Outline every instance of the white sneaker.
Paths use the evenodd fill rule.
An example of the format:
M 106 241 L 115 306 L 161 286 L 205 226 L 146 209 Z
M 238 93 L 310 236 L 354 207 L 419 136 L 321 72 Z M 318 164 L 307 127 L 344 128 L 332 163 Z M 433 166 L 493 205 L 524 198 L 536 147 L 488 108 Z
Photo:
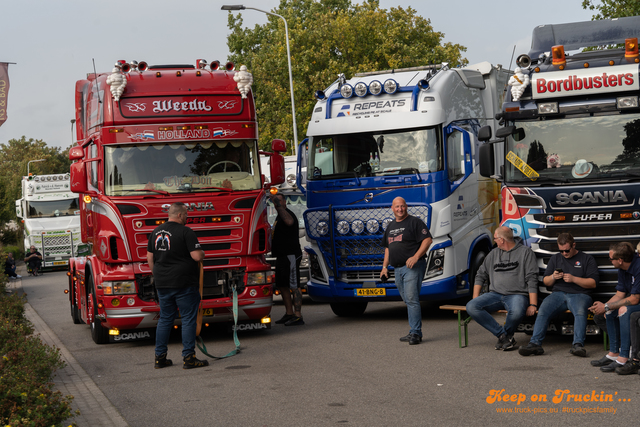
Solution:
M 16 279 L 20 279 L 23 277 L 20 275 L 16 275 Z
M 14 277 L 10 276 L 9 279 L 10 280 L 16 280 L 16 277 Z

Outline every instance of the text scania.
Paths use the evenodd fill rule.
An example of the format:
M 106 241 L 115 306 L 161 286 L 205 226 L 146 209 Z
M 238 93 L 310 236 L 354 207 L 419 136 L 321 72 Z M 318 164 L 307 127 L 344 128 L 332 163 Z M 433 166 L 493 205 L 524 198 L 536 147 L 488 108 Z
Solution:
M 610 74 L 604 73 L 600 76 L 579 77 L 575 75 L 563 79 L 553 80 L 548 80 L 541 78 L 536 78 L 536 87 L 537 93 L 541 94 L 547 92 L 568 92 L 593 89 L 598 89 L 602 87 L 631 86 L 635 83 L 633 73 L 617 74 Z
M 403 107 L 405 104 L 405 100 L 390 100 L 374 102 L 366 102 L 354 105 L 354 110 L 365 110 L 386 108 L 399 107 Z
M 153 112 L 157 113 L 173 111 L 179 112 L 180 111 L 211 111 L 212 107 L 206 105 L 206 101 L 199 101 L 195 99 L 189 102 L 181 102 L 165 100 L 163 101 L 153 101 Z
M 565 193 L 558 193 L 556 196 L 556 203 L 559 205 L 565 205 L 572 204 L 576 205 L 590 203 L 594 204 L 601 203 L 629 202 L 623 190 L 618 190 L 614 191 L 610 190 L 609 191 L 597 192 L 587 192 L 583 193 L 575 192 L 569 194 Z

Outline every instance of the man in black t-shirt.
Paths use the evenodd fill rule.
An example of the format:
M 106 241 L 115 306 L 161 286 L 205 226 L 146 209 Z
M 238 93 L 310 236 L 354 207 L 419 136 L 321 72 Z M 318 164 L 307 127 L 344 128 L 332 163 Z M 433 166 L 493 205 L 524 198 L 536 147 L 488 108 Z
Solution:
M 156 330 L 155 367 L 157 369 L 172 365 L 172 361 L 167 358 L 168 342 L 171 329 L 179 310 L 182 322 L 183 362 L 183 369 L 188 369 L 208 366 L 208 361 L 195 358 L 195 343 L 197 324 L 197 315 L 201 298 L 199 292 L 199 274 L 198 263 L 204 259 L 204 253 L 194 232 L 185 226 L 188 214 L 186 206 L 182 203 L 174 203 L 169 208 L 168 221 L 156 228 L 150 235 L 147 250 L 147 259 L 152 272 L 159 300 L 160 314 Z
M 551 319 L 569 309 L 574 316 L 574 334 L 573 343 L 570 353 L 580 357 L 587 357 L 585 345 L 588 310 L 592 303 L 590 291 L 596 287 L 599 281 L 598 267 L 594 258 L 590 255 L 576 249 L 573 236 L 569 233 L 560 233 L 557 238 L 559 253 L 553 255 L 549 261 L 543 279 L 545 286 L 552 287 L 552 293 L 545 298 L 539 308 L 531 339 L 527 347 L 520 347 L 519 352 L 522 356 L 535 355 L 540 355 L 544 353 L 541 343 L 545 337 Z
M 421 322 L 420 292 L 426 268 L 425 255 L 432 242 L 432 237 L 426 224 L 420 219 L 408 214 L 406 202 L 402 197 L 398 197 L 393 200 L 392 209 L 396 221 L 390 222 L 384 233 L 382 244 L 385 249 L 385 253 L 382 270 L 380 274 L 381 279 L 388 276 L 388 265 L 393 266 L 396 286 L 400 295 L 407 306 L 410 331 L 408 335 L 400 338 L 401 342 L 407 342 L 411 345 L 419 344 L 422 340 Z
M 277 194 L 270 197 L 270 198 L 278 214 L 273 226 L 272 247 L 272 255 L 276 257 L 275 274 L 276 286 L 280 291 L 286 310 L 285 315 L 274 323 L 288 326 L 305 325 L 301 313 L 302 294 L 300 288 L 300 276 L 299 271 L 302 253 L 299 241 L 299 224 L 296 215 L 290 210 L 286 208 L 286 198 L 281 194 Z

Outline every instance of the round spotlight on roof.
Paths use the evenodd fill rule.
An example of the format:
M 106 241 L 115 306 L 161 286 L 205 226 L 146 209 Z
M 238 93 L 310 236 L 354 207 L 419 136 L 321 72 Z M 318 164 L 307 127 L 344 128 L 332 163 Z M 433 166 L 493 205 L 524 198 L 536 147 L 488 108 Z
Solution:
M 385 218 L 382 223 L 382 228 L 384 231 L 393 220 L 392 218 Z
M 366 95 L 367 95 L 368 91 L 367 85 L 362 82 L 358 82 L 354 87 L 354 91 L 357 97 L 362 97 Z
M 389 79 L 385 81 L 383 86 L 384 90 L 387 94 L 391 94 L 395 93 L 398 89 L 399 87 L 398 83 L 394 80 L 393 79 Z
M 364 227 L 364 222 L 361 220 L 355 220 L 354 222 L 353 220 L 351 227 L 352 229 L 355 234 L 360 234 L 364 231 L 365 225 Z
M 349 224 L 346 220 L 342 220 L 337 223 L 337 230 L 339 234 L 344 235 L 348 233 L 350 228 Z
M 369 91 L 372 95 L 376 96 L 380 94 L 382 91 L 382 85 L 379 81 L 375 80 L 369 83 Z
M 344 84 L 340 89 L 341 96 L 344 98 L 351 98 L 353 94 L 353 88 L 352 86 L 348 84 Z

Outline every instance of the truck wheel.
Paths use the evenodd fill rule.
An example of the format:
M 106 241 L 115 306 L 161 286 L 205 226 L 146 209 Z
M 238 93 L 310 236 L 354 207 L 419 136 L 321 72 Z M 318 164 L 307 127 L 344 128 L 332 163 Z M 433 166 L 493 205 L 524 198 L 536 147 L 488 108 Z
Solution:
M 469 291 L 472 296 L 473 293 L 473 288 L 476 275 L 486 256 L 486 252 L 480 251 L 473 256 L 470 267 L 469 276 Z
M 350 302 L 346 303 L 342 302 L 337 302 L 335 303 L 330 303 L 330 306 L 335 315 L 342 317 L 358 317 L 362 315 L 365 311 L 367 307 L 368 302 Z
M 95 292 L 92 278 L 90 270 L 87 273 L 87 287 L 91 289 L 91 293 L 90 297 L 92 298 L 93 306 L 93 319 L 90 325 L 91 327 L 91 334 L 93 341 L 97 344 L 105 344 L 109 342 L 108 330 L 102 326 L 102 324 L 98 318 L 97 320 L 97 301 L 95 296 Z
M 74 324 L 79 324 L 83 323 L 80 318 L 79 311 L 76 304 L 74 303 L 75 299 L 75 289 L 73 285 L 73 275 L 69 277 L 69 290 L 70 306 L 71 316 Z

